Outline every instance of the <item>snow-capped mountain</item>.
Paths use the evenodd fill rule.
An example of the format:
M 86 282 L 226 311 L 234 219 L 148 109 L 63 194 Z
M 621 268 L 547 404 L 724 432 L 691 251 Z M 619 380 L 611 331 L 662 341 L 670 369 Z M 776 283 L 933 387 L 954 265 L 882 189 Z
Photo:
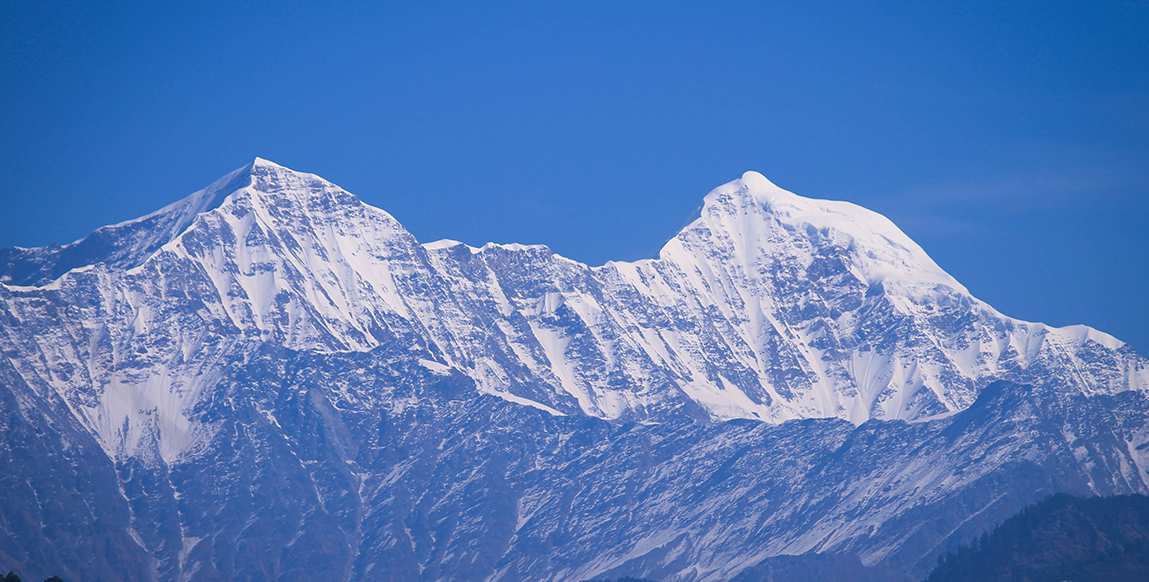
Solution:
M 143 218 L 105 227 L 67 246 L 0 251 L 0 457 L 12 467 L 0 506 L 0 563 L 39 572 L 140 579 L 294 579 L 318 572 L 335 579 L 580 579 L 609 574 L 637 574 L 686 580 L 722 579 L 782 554 L 845 553 L 906 573 L 920 573 L 940 551 L 984 529 L 1043 491 L 1147 491 L 1149 362 L 1116 339 L 1085 326 L 1057 328 L 1008 318 L 974 297 L 888 219 L 852 204 L 798 197 L 751 171 L 707 194 L 699 217 L 665 245 L 656 259 L 588 266 L 536 245 L 418 242 L 394 217 L 317 176 L 258 159 L 198 192 Z

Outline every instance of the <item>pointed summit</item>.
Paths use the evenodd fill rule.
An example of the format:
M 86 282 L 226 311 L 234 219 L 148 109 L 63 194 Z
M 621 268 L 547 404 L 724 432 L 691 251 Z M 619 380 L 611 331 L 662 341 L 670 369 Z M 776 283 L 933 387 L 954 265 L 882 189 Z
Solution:
M 255 167 L 267 168 L 270 162 L 257 157 L 253 162 L 230 172 L 203 188 L 149 214 L 122 222 L 104 226 L 77 240 L 66 244 L 32 248 L 0 249 L 0 282 L 19 285 L 36 286 L 49 283 L 70 270 L 101 263 L 113 268 L 126 268 L 134 265 L 185 230 L 198 215 L 216 208 L 234 192 L 252 184 Z
M 781 190 L 781 188 L 768 179 L 766 176 L 759 172 L 752 170 L 748 170 L 742 174 L 740 181 L 746 188 L 753 192 L 761 192 L 769 190 Z
M 263 157 L 256 156 L 244 169 L 254 174 L 270 172 L 286 172 L 296 174 L 314 175 L 307 172 L 302 172 Z
M 730 259 L 740 264 L 751 264 L 760 259 L 795 253 L 797 249 L 820 245 L 850 265 L 854 273 L 869 285 L 879 283 L 926 289 L 942 285 L 968 295 L 966 289 L 932 260 L 922 248 L 885 216 L 850 202 L 805 197 L 779 187 L 758 171 L 746 171 L 740 178 L 721 185 L 706 195 L 701 215 L 670 242 L 662 251 L 682 256 L 684 245 L 700 256 L 707 256 L 714 247 L 735 249 L 738 257 Z
M 254 187 L 261 177 L 273 175 L 287 175 L 308 176 L 319 177 L 312 174 L 298 171 L 268 159 L 262 157 L 256 156 L 251 162 L 238 171 L 248 175 Z
M 149 304 L 148 318 L 174 303 L 153 281 L 174 282 L 216 303 L 203 315 L 291 349 L 372 350 L 383 345 L 435 345 L 434 357 L 470 375 L 481 392 L 512 395 L 558 411 L 613 418 L 650 418 L 697 405 L 714 417 L 774 420 L 835 416 L 859 423 L 869 418 L 922 418 L 969 405 L 986 379 L 1019 379 L 1030 365 L 1061 366 L 1079 350 L 1118 349 L 1116 341 L 1083 330 L 1058 331 L 1005 318 L 975 299 L 888 219 L 854 204 L 803 197 L 782 189 L 758 172 L 747 172 L 709 192 L 700 216 L 664 246 L 658 259 L 591 267 L 556 255 L 545 247 L 494 243 L 475 250 L 450 241 L 421 245 L 395 218 L 320 177 L 256 157 L 208 187 L 146 217 L 107 227 L 70 246 L 0 252 L 0 282 L 41 286 L 71 269 L 95 264 L 94 273 L 68 275 L 74 289 L 104 278 L 110 286 L 129 285 Z M 1140 387 L 1145 367 L 1109 354 L 1099 368 L 1097 353 L 1081 352 L 1092 370 L 1083 386 Z M 122 422 L 108 424 L 112 438 Z
M 256 155 L 250 165 L 252 168 L 259 167 L 273 167 L 282 168 L 282 165 L 268 159 Z
M 137 264 L 192 225 L 197 216 L 212 211 L 238 195 L 256 195 L 265 200 L 279 201 L 274 205 L 290 204 L 306 206 L 313 196 L 323 196 L 323 201 L 317 206 L 360 203 L 355 196 L 314 174 L 299 172 L 257 155 L 252 161 L 226 174 L 205 187 L 149 214 L 119 223 L 104 226 L 71 243 L 34 248 L 0 249 L 0 282 L 12 285 L 38 286 L 49 283 L 70 270 L 96 264 L 105 264 L 113 268 L 126 268 Z

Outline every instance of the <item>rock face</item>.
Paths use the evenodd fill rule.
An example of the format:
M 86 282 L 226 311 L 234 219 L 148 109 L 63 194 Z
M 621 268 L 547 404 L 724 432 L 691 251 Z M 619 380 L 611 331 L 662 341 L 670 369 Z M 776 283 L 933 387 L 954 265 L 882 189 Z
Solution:
M 1081 326 L 1057 328 L 1010 319 L 974 298 L 887 219 L 854 205 L 799 197 L 752 172 L 707 194 L 700 217 L 664 246 L 657 259 L 590 267 L 539 246 L 419 242 L 392 217 L 323 179 L 258 159 L 199 192 L 141 219 L 106 227 L 68 246 L 0 251 L 0 446 L 0 569 L 80 579 L 446 579 L 565 580 L 624 575 L 680 580 L 723 580 L 775 556 L 820 553 L 914 576 L 928 572 L 940 554 L 1050 492 L 1108 494 L 1149 491 L 1149 363 L 1107 334 Z

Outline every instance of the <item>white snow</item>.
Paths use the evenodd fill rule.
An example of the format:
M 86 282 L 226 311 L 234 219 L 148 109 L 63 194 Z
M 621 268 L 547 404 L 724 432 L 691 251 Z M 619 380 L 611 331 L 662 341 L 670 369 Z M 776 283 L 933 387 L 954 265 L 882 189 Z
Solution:
M 774 422 L 795 418 L 838 417 L 857 423 L 873 417 L 913 419 L 942 416 L 972 403 L 979 388 L 993 379 L 1015 377 L 1037 363 L 1059 371 L 1086 391 L 1149 389 L 1149 364 L 1120 350 L 1122 342 L 1086 326 L 1053 327 L 1010 319 L 975 299 L 886 217 L 847 202 L 810 199 L 785 190 L 753 171 L 706 194 L 700 216 L 664 245 L 658 258 L 591 267 L 554 254 L 544 245 L 486 243 L 480 249 L 446 239 L 422 245 L 385 211 L 366 205 L 324 179 L 258 159 L 194 194 L 145 217 L 104 228 L 120 228 L 160 216 L 160 231 L 133 234 L 132 249 L 165 240 L 156 253 L 141 253 L 133 267 L 116 271 L 84 265 L 43 286 L 0 285 L 0 296 L 21 326 L 52 319 L 43 301 L 70 301 L 76 290 L 96 285 L 108 311 L 90 313 L 72 339 L 7 336 L 3 348 L 38 354 L 19 369 L 33 382 L 46 377 L 63 396 L 87 390 L 99 395 L 81 411 L 112 454 L 135 454 L 154 430 L 164 460 L 176 458 L 196 443 L 198 427 L 185 414 L 199 398 L 202 370 L 189 364 L 202 349 L 202 329 L 180 329 L 165 297 L 167 286 L 188 278 L 209 289 L 194 317 L 286 348 L 324 352 L 372 350 L 397 338 L 418 336 L 434 347 L 434 354 L 412 344 L 411 355 L 434 374 L 466 373 L 482 392 L 553 414 L 572 413 L 571 396 L 581 413 L 606 418 L 634 415 L 649 421 L 691 399 L 718 419 L 751 418 Z M 154 346 L 158 351 L 133 377 L 106 375 L 95 363 L 104 348 L 93 337 L 118 337 L 114 351 Z M 86 379 L 57 379 L 47 370 L 63 361 L 90 372 Z M 1081 354 L 1085 348 L 1108 350 L 1112 363 L 1085 363 Z M 552 386 L 552 395 L 521 391 L 519 386 Z M 506 253 L 532 253 L 529 263 L 518 264 Z M 461 245 L 471 252 L 466 258 L 447 251 Z M 962 321 L 957 329 L 935 321 Z

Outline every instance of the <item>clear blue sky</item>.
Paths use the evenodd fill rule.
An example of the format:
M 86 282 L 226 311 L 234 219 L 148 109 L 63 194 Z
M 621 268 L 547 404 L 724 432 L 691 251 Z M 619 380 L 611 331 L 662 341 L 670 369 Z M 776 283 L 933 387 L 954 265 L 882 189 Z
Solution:
M 1149 2 L 907 3 L 824 4 L 613 2 L 435 3 L 287 4 L 161 7 L 142 2 L 65 4 L 5 1 L 0 26 L 0 246 L 65 243 L 98 226 L 152 211 L 259 155 L 328 177 L 398 217 L 421 240 L 544 242 L 567 256 L 593 263 L 650 256 L 694 214 L 706 190 L 753 168 L 799 194 L 852 200 L 890 216 L 976 294 L 1010 315 L 1057 324 L 1083 322 L 1105 330 L 1149 352 Z

